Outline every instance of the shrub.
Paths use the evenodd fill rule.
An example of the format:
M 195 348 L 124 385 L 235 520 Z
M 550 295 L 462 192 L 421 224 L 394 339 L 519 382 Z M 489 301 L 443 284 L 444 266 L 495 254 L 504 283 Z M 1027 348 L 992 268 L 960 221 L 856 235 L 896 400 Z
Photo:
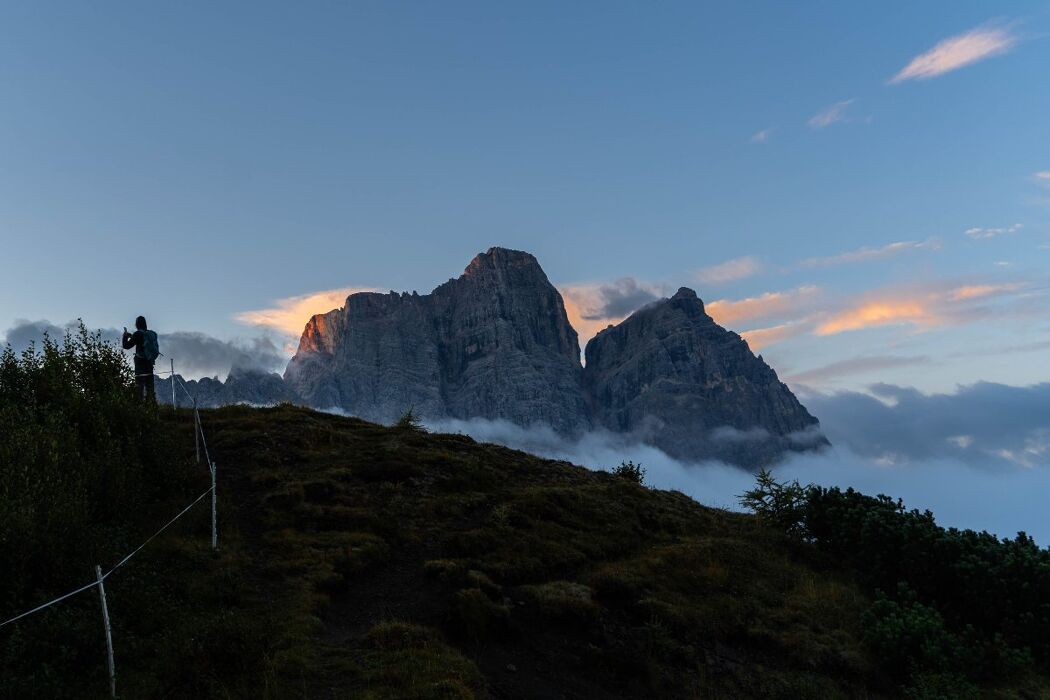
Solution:
M 192 467 L 177 457 L 161 427 L 156 406 L 144 404 L 136 395 L 133 373 L 121 350 L 82 325 L 59 342 L 50 338 L 18 355 L 7 347 L 0 356 L 0 571 L 0 611 L 26 610 L 89 580 L 95 564 L 110 565 L 140 542 L 145 530 L 158 524 L 145 513 L 151 505 L 182 499 L 191 492 Z M 70 639 L 80 639 L 80 611 L 91 601 L 85 594 L 0 638 L 0 667 L 30 669 L 50 668 Z M 44 671 L 57 684 L 61 673 L 93 673 L 94 661 L 72 653 L 55 664 L 61 671 Z M 0 680 L 0 694 L 21 682 L 13 671 Z M 93 614 L 84 620 L 85 634 L 95 622 Z
M 641 463 L 636 464 L 632 461 L 624 461 L 612 470 L 612 474 L 618 477 L 643 486 L 645 483 L 646 470 Z

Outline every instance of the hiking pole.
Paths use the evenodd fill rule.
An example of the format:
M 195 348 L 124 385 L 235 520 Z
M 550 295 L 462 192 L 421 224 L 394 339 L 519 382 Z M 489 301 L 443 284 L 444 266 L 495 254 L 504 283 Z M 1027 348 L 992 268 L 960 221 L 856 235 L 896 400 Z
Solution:
M 103 616 L 106 637 L 108 669 L 110 681 L 110 698 L 116 698 L 115 674 L 115 666 L 111 633 L 111 628 L 106 597 L 104 586 L 104 578 L 102 574 L 100 566 L 95 567 Z
M 170 358 L 171 370 L 169 378 L 171 383 L 172 393 L 172 397 L 173 415 L 176 411 L 176 391 L 175 382 L 174 363 L 173 358 Z

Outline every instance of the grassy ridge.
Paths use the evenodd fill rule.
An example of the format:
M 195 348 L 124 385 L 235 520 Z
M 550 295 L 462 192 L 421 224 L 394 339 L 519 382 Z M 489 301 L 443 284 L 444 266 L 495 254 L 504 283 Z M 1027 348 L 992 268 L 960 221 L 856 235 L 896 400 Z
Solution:
M 952 697 L 960 687 L 934 675 L 908 687 L 887 663 L 905 632 L 926 653 L 939 624 L 927 589 L 921 599 L 876 597 L 866 570 L 848 559 L 864 547 L 890 548 L 865 525 L 844 541 L 854 508 L 832 523 L 824 507 L 799 520 L 789 497 L 786 518 L 756 517 L 706 508 L 679 493 L 651 490 L 624 475 L 596 472 L 456 436 L 426 434 L 411 422 L 390 428 L 288 406 L 266 409 L 233 407 L 202 413 L 212 455 L 219 465 L 220 552 L 209 549 L 207 507 L 197 509 L 108 580 L 120 695 L 129 698 L 487 698 L 809 698 Z M 0 484 L 0 559 L 19 573 L 0 580 L 4 612 L 24 609 L 86 581 L 94 563 L 111 564 L 207 486 L 206 472 L 193 462 L 192 417 L 145 409 L 127 398 L 130 378 L 98 340 L 84 337 L 68 353 L 53 346 L 37 359 L 5 356 L 0 368 Z M 98 600 L 91 591 L 0 631 L 0 697 L 105 697 L 107 688 Z M 980 696 L 1009 698 L 1048 697 L 1050 686 L 1033 670 L 983 684 Z M 897 516 L 878 511 L 878 523 Z

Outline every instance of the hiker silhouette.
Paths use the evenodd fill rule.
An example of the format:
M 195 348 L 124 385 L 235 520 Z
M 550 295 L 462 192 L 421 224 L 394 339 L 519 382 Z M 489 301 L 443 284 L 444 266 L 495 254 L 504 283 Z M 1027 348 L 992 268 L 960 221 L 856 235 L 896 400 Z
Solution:
M 122 338 L 122 345 L 125 350 L 135 349 L 134 362 L 137 390 L 140 399 L 156 401 L 154 377 L 154 364 L 159 354 L 159 345 L 156 332 L 148 329 L 146 319 L 142 316 L 138 316 L 135 321 L 136 331 L 130 334 L 125 326 Z

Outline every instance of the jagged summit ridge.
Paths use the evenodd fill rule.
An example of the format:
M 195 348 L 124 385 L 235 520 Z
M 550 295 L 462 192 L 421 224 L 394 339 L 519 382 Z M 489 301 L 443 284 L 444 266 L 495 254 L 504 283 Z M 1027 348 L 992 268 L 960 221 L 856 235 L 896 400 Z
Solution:
M 545 425 L 568 437 L 598 427 L 651 444 L 687 462 L 718 459 L 754 469 L 791 451 L 827 445 L 815 419 L 762 359 L 754 355 L 740 336 L 714 323 L 696 292 L 683 286 L 673 296 L 643 306 L 621 323 L 604 329 L 586 345 L 586 366 L 581 366 L 577 332 L 570 325 L 562 298 L 531 253 L 495 247 L 474 257 L 460 276 L 438 286 L 430 294 L 358 292 L 347 297 L 342 307 L 311 317 L 283 377 L 230 378 L 230 388 L 209 380 L 200 383 L 200 391 L 209 398 L 200 405 L 240 401 L 293 400 L 321 409 L 334 409 L 377 422 L 391 423 L 409 408 L 424 419 L 505 420 L 522 426 Z

